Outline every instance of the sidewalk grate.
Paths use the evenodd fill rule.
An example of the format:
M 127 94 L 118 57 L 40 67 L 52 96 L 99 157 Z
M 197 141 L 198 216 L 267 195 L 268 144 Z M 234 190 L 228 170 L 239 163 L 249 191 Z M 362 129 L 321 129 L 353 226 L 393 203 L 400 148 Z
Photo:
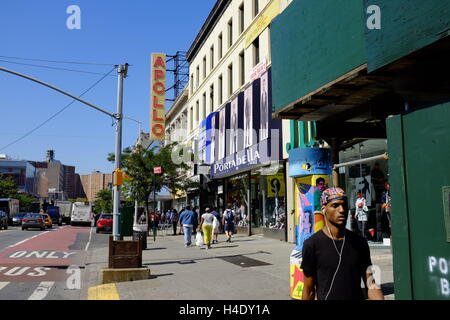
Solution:
M 218 257 L 218 258 L 230 263 L 237 265 L 241 267 L 250 267 L 259 266 L 270 265 L 272 264 L 268 263 L 258 260 L 250 258 L 240 255 L 235 255 L 237 256 L 232 256 Z

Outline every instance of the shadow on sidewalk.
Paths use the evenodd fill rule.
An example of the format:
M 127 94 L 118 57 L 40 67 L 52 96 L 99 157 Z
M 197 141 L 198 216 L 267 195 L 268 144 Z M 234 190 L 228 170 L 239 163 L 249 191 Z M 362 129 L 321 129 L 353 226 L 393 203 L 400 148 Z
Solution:
M 195 261 L 199 261 L 215 259 L 221 259 L 226 261 L 231 259 L 232 260 L 239 258 L 242 259 L 249 259 L 251 258 L 246 258 L 246 256 L 251 255 L 264 253 L 269 254 L 271 253 L 260 251 L 256 252 L 244 254 L 228 255 L 227 255 L 208 257 L 198 258 L 192 259 L 178 260 L 162 261 L 160 262 L 144 263 L 141 265 L 145 266 L 163 265 L 170 264 L 192 264 L 197 262 Z M 257 261 L 258 260 L 252 259 L 253 260 Z

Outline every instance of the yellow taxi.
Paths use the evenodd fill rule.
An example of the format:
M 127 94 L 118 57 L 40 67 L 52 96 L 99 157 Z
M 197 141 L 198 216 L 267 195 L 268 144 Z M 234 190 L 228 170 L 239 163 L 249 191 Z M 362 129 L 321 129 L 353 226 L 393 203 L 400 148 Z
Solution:
M 41 213 L 41 215 L 43 218 L 46 228 L 52 228 L 52 221 L 49 215 L 45 213 Z

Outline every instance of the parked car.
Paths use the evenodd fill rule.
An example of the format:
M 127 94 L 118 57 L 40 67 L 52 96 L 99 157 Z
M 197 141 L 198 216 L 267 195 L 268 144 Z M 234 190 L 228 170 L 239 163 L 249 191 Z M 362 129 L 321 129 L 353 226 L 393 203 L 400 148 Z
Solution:
M 13 226 L 20 225 L 22 224 L 22 220 L 23 218 L 26 214 L 26 212 L 20 212 L 18 213 L 17 213 L 13 216 L 12 221 Z
M 113 215 L 111 214 L 101 214 L 97 222 L 96 227 L 96 233 L 98 233 L 101 231 L 103 231 L 112 232 L 113 220 Z
M 48 214 L 44 213 L 40 215 L 42 215 L 43 216 L 45 225 L 48 228 L 52 228 L 52 220 Z
M 44 219 L 42 215 L 38 213 L 28 213 L 23 217 L 22 222 L 22 230 L 27 230 L 30 228 L 38 228 L 44 231 L 46 227 L 45 228 L 45 224 Z
M 3 211 L 0 211 L 0 229 L 3 228 L 6 230 L 7 228 L 8 230 L 8 218 L 7 214 Z

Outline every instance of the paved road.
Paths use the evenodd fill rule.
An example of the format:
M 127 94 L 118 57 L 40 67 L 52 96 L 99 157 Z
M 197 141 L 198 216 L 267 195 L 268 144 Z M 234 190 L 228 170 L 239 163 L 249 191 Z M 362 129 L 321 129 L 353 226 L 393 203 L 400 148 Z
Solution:
M 79 300 L 80 296 L 83 273 L 84 273 L 86 252 L 99 244 L 104 245 L 108 240 L 108 234 L 95 234 L 95 230 L 88 227 L 56 226 L 45 231 L 34 230 L 22 231 L 20 227 L 11 227 L 7 230 L 0 232 L 0 300 Z

